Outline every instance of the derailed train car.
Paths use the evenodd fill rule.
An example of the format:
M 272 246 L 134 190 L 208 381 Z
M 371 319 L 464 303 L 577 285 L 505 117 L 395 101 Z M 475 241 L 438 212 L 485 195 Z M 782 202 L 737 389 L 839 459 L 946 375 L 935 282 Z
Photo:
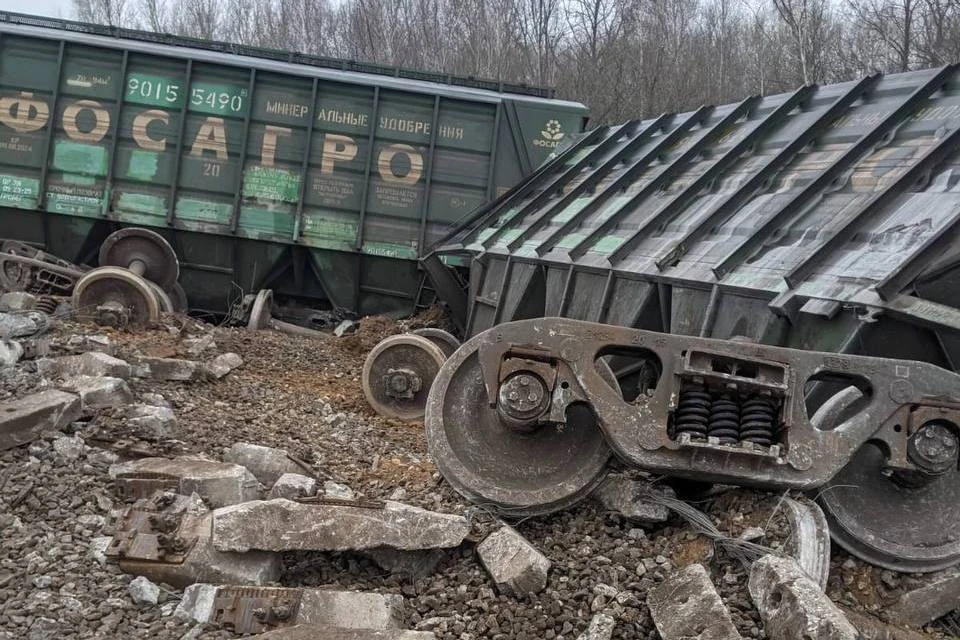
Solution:
M 600 482 L 612 454 L 629 467 L 690 480 L 811 491 L 825 510 L 833 540 L 871 563 L 902 571 L 932 571 L 958 563 L 960 452 L 960 262 L 960 83 L 955 66 L 861 80 L 638 121 L 591 131 L 441 244 L 423 263 L 469 339 L 429 375 L 430 393 L 421 397 L 430 452 L 447 481 L 466 497 L 511 515 L 547 513 L 580 501 Z M 470 265 L 467 290 L 447 264 L 456 258 Z M 410 402 L 393 386 L 380 385 L 391 402 Z
M 468 336 L 502 322 L 545 316 L 559 316 L 677 334 L 719 338 L 745 337 L 761 343 L 813 350 L 918 359 L 956 370 L 960 363 L 957 309 L 957 224 L 960 219 L 960 83 L 956 67 L 868 78 L 838 85 L 803 87 L 794 92 L 601 128 L 586 134 L 505 197 L 441 243 L 425 262 Z M 457 290 L 439 264 L 438 257 L 473 260 L 469 290 Z
M 152 227 L 168 240 L 180 258 L 181 282 L 193 308 L 224 312 L 237 286 L 249 292 L 268 287 L 315 308 L 344 308 L 360 313 L 413 310 L 420 282 L 416 260 L 451 224 L 509 188 L 541 163 L 565 137 L 582 130 L 587 110 L 582 105 L 553 99 L 541 89 L 69 22 L 0 12 L 0 236 L 30 243 L 73 263 L 95 264 L 99 245 L 113 231 L 126 226 Z

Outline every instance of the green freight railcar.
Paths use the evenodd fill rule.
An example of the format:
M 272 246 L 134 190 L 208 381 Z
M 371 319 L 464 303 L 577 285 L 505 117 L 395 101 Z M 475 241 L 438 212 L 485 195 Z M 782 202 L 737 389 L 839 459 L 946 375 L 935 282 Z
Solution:
M 0 236 L 33 243 L 62 258 L 84 264 L 95 264 L 98 246 L 109 233 L 125 226 L 153 227 L 172 244 L 181 262 L 181 281 L 193 308 L 224 312 L 238 290 L 269 288 L 315 307 L 345 308 L 361 313 L 412 310 L 420 282 L 416 259 L 455 222 L 511 187 L 586 123 L 585 106 L 554 99 L 547 90 L 77 23 L 0 12 Z

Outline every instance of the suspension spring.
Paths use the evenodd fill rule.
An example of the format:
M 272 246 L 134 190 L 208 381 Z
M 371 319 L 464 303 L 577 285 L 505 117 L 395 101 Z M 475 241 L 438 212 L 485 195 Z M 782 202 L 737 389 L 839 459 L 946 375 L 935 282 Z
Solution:
M 744 402 L 741 413 L 740 432 L 740 440 L 763 446 L 770 446 L 774 439 L 774 423 L 776 412 L 774 402 L 770 399 L 756 396 Z
M 42 312 L 48 315 L 54 315 L 59 303 L 55 297 L 49 296 L 40 296 L 36 301 L 34 305 L 34 309 Z
M 708 431 L 708 424 L 711 412 L 711 398 L 709 393 L 702 389 L 696 388 L 681 392 L 675 415 L 675 437 L 679 438 L 683 433 L 688 433 L 692 439 L 706 439 Z
M 740 438 L 740 426 L 741 418 L 739 405 L 725 395 L 711 402 L 707 436 L 718 438 L 721 444 L 733 444 L 738 442 Z

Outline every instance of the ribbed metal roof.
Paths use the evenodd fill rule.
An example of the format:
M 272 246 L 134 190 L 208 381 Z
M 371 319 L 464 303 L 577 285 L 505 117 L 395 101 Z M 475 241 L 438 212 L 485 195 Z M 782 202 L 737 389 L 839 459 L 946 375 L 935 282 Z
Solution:
M 789 94 L 749 98 L 741 102 L 593 130 L 443 243 L 438 253 L 471 253 L 486 264 L 501 263 L 502 283 L 483 283 L 470 302 L 494 308 L 484 325 L 508 319 L 520 293 L 510 290 L 527 264 L 547 268 L 546 313 L 629 325 L 628 316 L 614 318 L 626 280 L 640 285 L 662 283 L 714 292 L 702 305 L 712 305 L 723 291 L 763 299 L 778 313 L 815 312 L 830 301 L 898 312 L 915 321 L 960 328 L 960 314 L 939 293 L 929 301 L 912 295 L 918 282 L 946 269 L 956 247 L 960 202 L 958 147 L 960 143 L 960 91 L 956 66 L 866 79 L 823 87 L 807 86 Z M 695 326 L 690 332 L 711 335 L 707 329 Z
M 348 83 L 376 85 L 407 91 L 416 91 L 477 101 L 495 102 L 507 97 L 520 102 L 540 103 L 548 100 L 552 103 L 585 109 L 582 104 L 570 101 L 553 100 L 554 89 L 449 74 L 445 74 L 363 62 L 184 37 L 17 13 L 0 11 L 0 32 L 55 39 L 103 48 L 124 49 L 157 55 L 198 60 L 210 63 L 249 67 L 280 73 L 296 74 Z

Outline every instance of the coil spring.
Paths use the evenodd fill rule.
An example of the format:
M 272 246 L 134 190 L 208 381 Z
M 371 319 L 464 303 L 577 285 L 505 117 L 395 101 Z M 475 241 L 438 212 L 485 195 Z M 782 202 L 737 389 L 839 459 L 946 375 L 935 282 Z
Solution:
M 740 430 L 740 440 L 764 446 L 769 446 L 773 443 L 774 433 L 775 406 L 772 400 L 760 397 L 753 397 L 744 402 L 741 413 Z
M 675 415 L 675 437 L 679 438 L 683 433 L 688 433 L 692 439 L 706 439 L 708 431 L 708 426 L 711 410 L 711 395 L 702 389 L 691 389 L 681 392 Z
M 740 408 L 737 403 L 731 400 L 728 396 L 724 395 L 711 403 L 707 435 L 718 438 L 721 444 L 730 444 L 737 443 L 740 438 Z
M 48 315 L 53 315 L 58 307 L 58 300 L 51 296 L 41 296 L 36 301 L 34 305 L 34 309 L 42 312 Z

